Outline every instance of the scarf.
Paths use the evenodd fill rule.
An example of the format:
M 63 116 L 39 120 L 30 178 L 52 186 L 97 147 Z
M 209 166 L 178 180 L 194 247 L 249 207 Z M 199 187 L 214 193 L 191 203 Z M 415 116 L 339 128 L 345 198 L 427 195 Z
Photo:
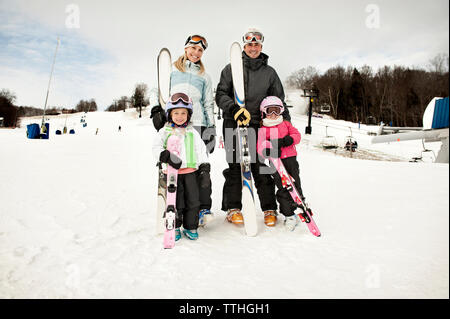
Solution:
M 267 118 L 264 118 L 262 122 L 263 126 L 270 127 L 278 125 L 282 123 L 284 119 L 283 118 L 281 115 L 276 118 L 277 119 L 271 120 Z

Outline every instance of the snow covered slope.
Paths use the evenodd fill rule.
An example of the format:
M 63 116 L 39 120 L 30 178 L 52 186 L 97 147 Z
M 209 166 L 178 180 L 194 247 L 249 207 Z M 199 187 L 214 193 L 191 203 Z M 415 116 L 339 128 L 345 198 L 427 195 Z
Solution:
M 68 129 L 74 128 L 77 134 L 56 136 L 54 130 L 65 124 L 65 116 L 50 117 L 51 136 L 49 140 L 28 140 L 24 128 L 0 131 L 0 298 L 449 298 L 449 164 L 409 163 L 408 157 L 419 149 L 412 145 L 401 150 L 382 145 L 370 146 L 368 134 L 353 132 L 362 148 L 372 152 L 383 152 L 385 161 L 362 160 L 323 151 L 315 146 L 324 135 L 317 120 L 313 120 L 313 135 L 304 137 L 305 116 L 294 116 L 293 121 L 304 136 L 298 148 L 302 182 L 307 199 L 315 213 L 315 219 L 323 235 L 319 239 L 310 234 L 304 224 L 291 233 L 285 231 L 280 217 L 276 228 L 264 227 L 262 214 L 258 216 L 259 234 L 255 237 L 245 237 L 243 229 L 225 222 L 225 213 L 220 210 L 223 179 L 222 170 L 227 167 L 223 149 L 217 148 L 211 157 L 213 188 L 213 208 L 216 218 L 207 227 L 199 229 L 199 240 L 194 242 L 183 238 L 172 251 L 162 249 L 162 235 L 154 235 L 153 207 L 156 203 L 157 172 L 151 146 L 155 131 L 145 110 L 141 119 L 132 111 L 112 113 L 98 112 L 87 114 L 87 127 L 81 127 L 81 114 L 70 115 L 67 120 Z M 348 131 L 336 129 L 334 136 L 344 141 Z M 343 126 L 337 121 L 331 121 L 337 126 Z

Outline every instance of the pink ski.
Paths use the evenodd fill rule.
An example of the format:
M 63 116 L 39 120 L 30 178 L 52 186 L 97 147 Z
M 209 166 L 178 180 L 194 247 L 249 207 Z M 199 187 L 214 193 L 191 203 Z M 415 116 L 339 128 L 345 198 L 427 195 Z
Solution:
M 164 248 L 173 248 L 175 245 L 175 238 L 176 216 L 176 204 L 177 184 L 178 170 L 174 168 L 167 164 L 167 190 L 165 218 L 165 226 L 164 239 L 163 244 Z M 170 135 L 167 141 L 167 150 L 179 157 L 180 155 L 180 138 L 176 135 Z
M 321 236 L 320 230 L 318 228 L 312 217 L 312 213 L 310 208 L 305 205 L 302 201 L 300 196 L 294 184 L 292 177 L 289 175 L 280 158 L 268 158 L 274 165 L 279 175 L 280 175 L 283 187 L 288 190 L 291 196 L 294 201 L 303 212 L 304 213 L 298 213 L 298 215 L 303 222 L 305 222 L 309 230 L 314 236 L 319 237 Z

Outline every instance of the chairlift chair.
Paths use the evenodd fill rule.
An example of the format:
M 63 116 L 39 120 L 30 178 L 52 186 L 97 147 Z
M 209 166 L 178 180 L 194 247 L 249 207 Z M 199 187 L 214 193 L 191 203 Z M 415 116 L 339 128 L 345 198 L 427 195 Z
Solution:
M 330 149 L 334 149 L 338 148 L 337 142 L 335 137 L 333 136 L 325 136 L 322 140 L 320 144 L 322 148 L 326 150 Z
M 322 113 L 328 113 L 332 110 L 331 109 L 330 105 L 322 105 L 320 111 Z
M 351 136 L 347 136 L 347 141 L 345 145 L 345 149 L 348 151 L 350 151 L 355 152 L 355 151 L 358 146 L 358 144 L 356 140 Z
M 322 138 L 322 140 L 320 144 L 321 147 L 326 150 L 339 148 L 335 137 L 333 136 L 329 136 L 327 133 L 327 125 L 326 128 L 326 136 Z
M 409 162 L 424 162 L 424 157 L 427 158 L 429 157 L 426 155 L 433 155 L 429 158 L 431 162 L 435 162 L 436 158 L 436 155 L 433 150 L 428 149 L 426 148 L 424 143 L 424 139 L 422 139 L 422 143 L 423 149 L 421 152 L 421 155 L 417 157 L 413 157 Z

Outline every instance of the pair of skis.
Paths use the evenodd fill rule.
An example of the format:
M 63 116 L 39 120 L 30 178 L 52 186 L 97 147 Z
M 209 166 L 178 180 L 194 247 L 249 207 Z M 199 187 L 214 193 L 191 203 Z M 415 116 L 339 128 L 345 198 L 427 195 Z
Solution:
M 166 174 L 164 174 L 161 163 L 158 163 L 158 194 L 156 220 L 156 234 L 164 233 L 163 248 L 173 248 L 175 244 L 176 212 L 176 198 L 177 188 L 178 170 L 168 165 Z M 170 97 L 170 76 L 172 69 L 171 56 L 170 51 L 166 48 L 162 48 L 159 54 L 157 61 L 158 83 L 158 94 L 160 106 L 164 108 Z M 175 134 L 170 136 L 167 141 L 167 150 L 180 157 L 180 137 Z
M 248 126 L 239 126 L 237 129 L 237 133 L 240 155 L 242 190 L 242 212 L 244 220 L 244 225 L 245 231 L 248 236 L 256 236 L 257 232 L 256 209 L 254 201 L 254 196 L 251 169 L 251 161 L 248 138 Z M 235 100 L 236 104 L 241 108 L 245 108 L 245 96 L 243 71 L 242 50 L 240 44 L 236 42 L 231 45 L 230 53 L 231 69 Z
M 237 128 L 240 153 L 242 188 L 242 212 L 244 220 L 245 231 L 248 236 L 256 236 L 257 232 L 256 211 L 253 188 L 252 177 L 250 166 L 251 161 L 248 140 L 248 126 L 240 126 Z M 288 190 L 295 203 L 302 209 L 303 213 L 298 213 L 301 220 L 306 223 L 308 228 L 313 235 L 319 237 L 321 234 L 317 226 L 312 218 L 312 211 L 302 202 L 297 190 L 296 190 L 291 177 L 286 170 L 280 159 L 270 158 L 281 177 L 285 182 L 283 186 Z M 245 96 L 243 71 L 242 50 L 239 43 L 234 42 L 231 47 L 230 54 L 232 77 L 234 91 L 235 101 L 241 108 L 245 107 Z
M 281 178 L 282 185 L 290 194 L 292 198 L 296 204 L 301 210 L 298 214 L 302 222 L 305 222 L 309 230 L 314 236 L 319 237 L 321 236 L 321 233 L 312 217 L 312 212 L 310 208 L 302 201 L 300 196 L 294 184 L 294 181 L 287 171 L 280 158 L 268 158 L 273 164 Z
M 178 170 L 167 164 L 167 191 L 165 216 L 165 227 L 163 244 L 164 248 L 173 248 L 175 245 L 176 212 L 176 200 L 177 188 Z M 170 135 L 167 141 L 167 149 L 170 153 L 180 157 L 180 151 L 181 145 L 179 136 L 175 134 L 176 135 Z

